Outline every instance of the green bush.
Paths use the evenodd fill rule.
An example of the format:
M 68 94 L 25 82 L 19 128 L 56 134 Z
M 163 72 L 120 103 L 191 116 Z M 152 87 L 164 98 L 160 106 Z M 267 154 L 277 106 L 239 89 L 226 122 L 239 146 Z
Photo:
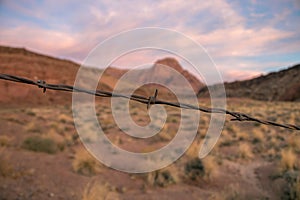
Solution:
M 53 154 L 57 152 L 58 148 L 57 144 L 51 139 L 49 138 L 43 138 L 39 136 L 33 136 L 26 138 L 23 142 L 22 147 L 25 149 L 37 152 L 44 152 L 46 153 Z

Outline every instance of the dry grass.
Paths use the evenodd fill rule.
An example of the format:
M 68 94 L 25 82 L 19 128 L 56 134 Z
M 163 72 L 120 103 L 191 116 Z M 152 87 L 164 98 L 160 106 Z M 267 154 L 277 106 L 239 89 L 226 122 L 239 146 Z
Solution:
M 253 158 L 254 155 L 253 155 L 251 147 L 248 143 L 241 143 L 243 144 L 239 145 L 238 154 L 240 158 L 244 159 L 248 159 Z
M 36 116 L 36 113 L 31 109 L 32 110 L 27 110 L 26 114 L 30 116 Z
M 99 161 L 94 158 L 86 149 L 82 148 L 81 148 L 76 151 L 76 153 L 74 159 L 72 163 L 73 170 L 78 173 L 83 175 L 90 176 L 94 175 L 101 172 L 101 168 L 102 166 Z
M 146 174 L 146 180 L 148 184 L 148 185 L 153 186 L 165 187 L 171 184 L 174 184 L 179 183 L 180 179 L 178 174 L 178 170 L 173 166 L 168 167 L 168 168 L 151 172 Z
M 58 116 L 58 120 L 62 123 L 72 123 L 73 121 L 73 120 L 72 116 L 70 116 L 65 114 L 61 114 Z
M 282 171 L 282 172 L 295 169 L 297 166 L 297 155 L 291 150 L 293 149 L 289 149 L 285 150 L 282 150 L 281 153 L 280 167 L 280 171 Z
M 255 145 L 255 143 L 259 143 L 264 142 L 264 137 L 265 137 L 262 131 L 255 129 L 252 133 L 253 135 L 253 140 L 252 141 Z
M 291 185 L 291 189 L 290 187 L 292 194 L 293 192 L 293 198 L 298 199 L 300 199 L 300 180 L 299 175 L 298 177 L 295 181 L 295 183 Z
M 235 137 L 237 136 L 237 134 L 239 131 L 238 127 L 233 125 L 234 124 L 228 124 L 224 127 L 226 131 L 227 131 L 230 136 Z
M 5 177 L 7 177 L 11 175 L 13 171 L 13 168 L 9 161 L 9 155 L 6 150 L 6 149 L 2 147 L 1 149 L 0 147 L 0 176 Z
M 249 140 L 249 134 L 244 131 L 240 130 L 240 131 L 236 133 L 236 136 L 239 141 L 245 141 Z
M 165 124 L 162 130 L 158 133 L 159 137 L 162 141 L 171 141 L 174 136 L 175 135 L 177 131 L 175 130 L 170 129 L 170 125 L 169 124 Z M 159 128 L 158 125 L 157 128 Z
M 34 122 L 32 121 L 28 123 L 24 128 L 26 132 L 39 133 L 41 132 L 41 128 Z
M 5 135 L 0 135 L 0 147 L 3 147 L 10 146 L 10 144 L 11 138 Z
M 185 155 L 186 155 L 190 158 L 194 158 L 198 156 L 200 149 L 201 144 L 201 140 L 200 140 L 197 138 L 196 138 L 188 149 L 185 153 Z
M 209 199 L 212 200 L 239 200 L 252 199 L 248 197 L 247 197 L 244 190 L 237 184 L 231 184 L 223 188 L 225 189 L 220 192 L 218 192 L 210 197 Z
M 207 156 L 203 159 L 202 160 L 204 168 L 204 178 L 209 180 L 214 177 L 215 173 L 216 175 L 217 167 L 217 163 L 215 162 L 215 158 L 212 156 L 209 155 Z
M 218 145 L 219 147 L 230 146 L 233 144 L 233 140 L 231 136 L 229 135 L 223 135 L 219 138 Z
M 63 151 L 65 147 L 66 141 L 67 139 L 60 134 L 58 134 L 56 130 L 52 128 L 42 137 L 46 138 L 50 138 L 56 143 L 58 148 L 59 148 L 59 150 Z
M 300 152 L 300 136 L 296 135 L 292 135 L 292 136 L 288 138 L 288 143 L 289 147 L 290 147 L 296 151 L 296 152 Z
M 94 179 L 95 180 L 91 180 L 84 189 L 82 200 L 94 200 L 98 199 L 108 200 L 112 199 L 116 200 L 120 199 L 118 193 L 112 191 L 111 186 L 107 183 L 101 182 Z
M 293 194 L 292 198 L 299 199 L 300 199 L 300 181 L 299 177 L 295 183 L 294 183 L 290 189 L 291 193 Z
M 266 155 L 270 160 L 271 158 L 271 160 L 275 158 L 277 154 L 274 148 L 270 148 L 266 151 Z

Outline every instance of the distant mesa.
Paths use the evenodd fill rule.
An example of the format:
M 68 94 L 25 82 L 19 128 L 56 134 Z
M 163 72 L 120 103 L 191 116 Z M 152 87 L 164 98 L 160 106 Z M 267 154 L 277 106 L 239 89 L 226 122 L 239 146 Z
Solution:
M 182 83 L 175 77 L 170 77 L 168 73 L 165 71 L 161 71 L 165 68 L 161 68 L 160 65 L 168 66 L 174 69 L 178 72 L 185 77 L 185 79 L 189 82 L 191 86 L 194 90 L 197 93 L 200 89 L 204 87 L 204 85 L 201 81 L 188 71 L 183 69 L 182 67 L 176 59 L 167 57 L 169 58 L 167 58 L 159 60 L 153 65 L 152 70 L 151 76 L 160 76 L 161 79 L 165 79 L 164 85 L 175 85 L 179 87 L 182 85 L 184 85 L 184 83 Z M 165 78 L 168 77 L 167 79 Z
M 184 70 L 178 61 L 174 58 L 166 57 L 168 58 L 161 59 L 155 62 L 150 68 L 138 69 L 130 72 L 130 76 L 127 81 L 130 83 L 136 83 L 134 82 L 144 83 L 151 82 L 155 83 L 160 82 L 163 86 L 167 87 L 174 86 L 178 88 L 183 87 L 185 84 L 179 81 L 179 80 L 175 73 L 171 71 L 168 67 L 169 67 L 177 71 L 179 76 L 181 74 L 189 83 L 195 93 L 195 94 L 205 85 L 192 74 L 186 70 Z M 113 77 L 119 79 L 129 70 L 120 69 L 113 67 L 109 67 L 105 72 L 105 74 Z M 156 87 L 160 87 L 157 84 Z M 186 88 L 181 88 L 184 89 Z
M 171 57 L 166 57 L 168 58 L 161 59 L 156 61 L 153 67 L 154 70 L 157 70 L 159 67 L 159 65 L 163 65 L 171 67 L 180 73 L 184 71 L 182 67 L 176 59 Z

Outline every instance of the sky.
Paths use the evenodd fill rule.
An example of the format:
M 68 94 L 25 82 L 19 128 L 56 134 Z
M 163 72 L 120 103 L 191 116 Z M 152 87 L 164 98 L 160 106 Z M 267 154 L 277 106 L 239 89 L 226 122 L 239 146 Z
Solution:
M 0 0 L 0 45 L 26 48 L 41 53 L 82 63 L 89 53 L 94 47 L 108 38 L 127 30 L 146 27 L 156 27 L 170 29 L 181 33 L 203 46 L 213 60 L 221 74 L 224 81 L 232 81 L 252 78 L 273 71 L 277 71 L 293 65 L 300 62 L 300 0 L 251 0 L 247 1 L 237 0 L 220 0 L 202 1 L 184 0 L 154 1 L 150 0 L 114 1 L 109 0 L 95 1 L 47 0 L 39 1 L 27 0 L 13 1 Z M 113 63 L 114 65 L 130 67 L 146 62 L 153 62 L 167 55 L 163 53 L 142 51 L 124 57 Z

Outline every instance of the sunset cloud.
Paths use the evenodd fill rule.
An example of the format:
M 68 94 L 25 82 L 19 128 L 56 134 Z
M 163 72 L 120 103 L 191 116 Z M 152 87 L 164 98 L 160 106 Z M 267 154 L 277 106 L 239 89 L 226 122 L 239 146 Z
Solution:
M 81 62 L 95 46 L 109 37 L 129 29 L 147 27 L 156 27 L 167 28 L 181 32 L 203 46 L 214 60 L 226 81 L 248 78 L 272 70 L 277 67 L 284 67 L 300 61 L 295 55 L 300 55 L 300 28 L 298 24 L 300 17 L 299 4 L 296 0 L 278 1 L 251 1 L 247 2 L 218 0 L 208 1 L 184 1 L 180 0 L 170 1 L 121 1 L 70 1 L 66 0 L 60 1 L 4 1 L 0 1 L 0 44 L 4 45 L 24 47 L 46 54 Z M 159 55 L 159 53 L 141 53 L 135 58 L 131 55 L 121 59 L 116 64 L 133 65 L 129 63 L 139 63 L 143 60 L 153 62 Z M 194 51 L 187 46 L 185 51 Z M 167 40 L 161 42 L 171 42 Z

